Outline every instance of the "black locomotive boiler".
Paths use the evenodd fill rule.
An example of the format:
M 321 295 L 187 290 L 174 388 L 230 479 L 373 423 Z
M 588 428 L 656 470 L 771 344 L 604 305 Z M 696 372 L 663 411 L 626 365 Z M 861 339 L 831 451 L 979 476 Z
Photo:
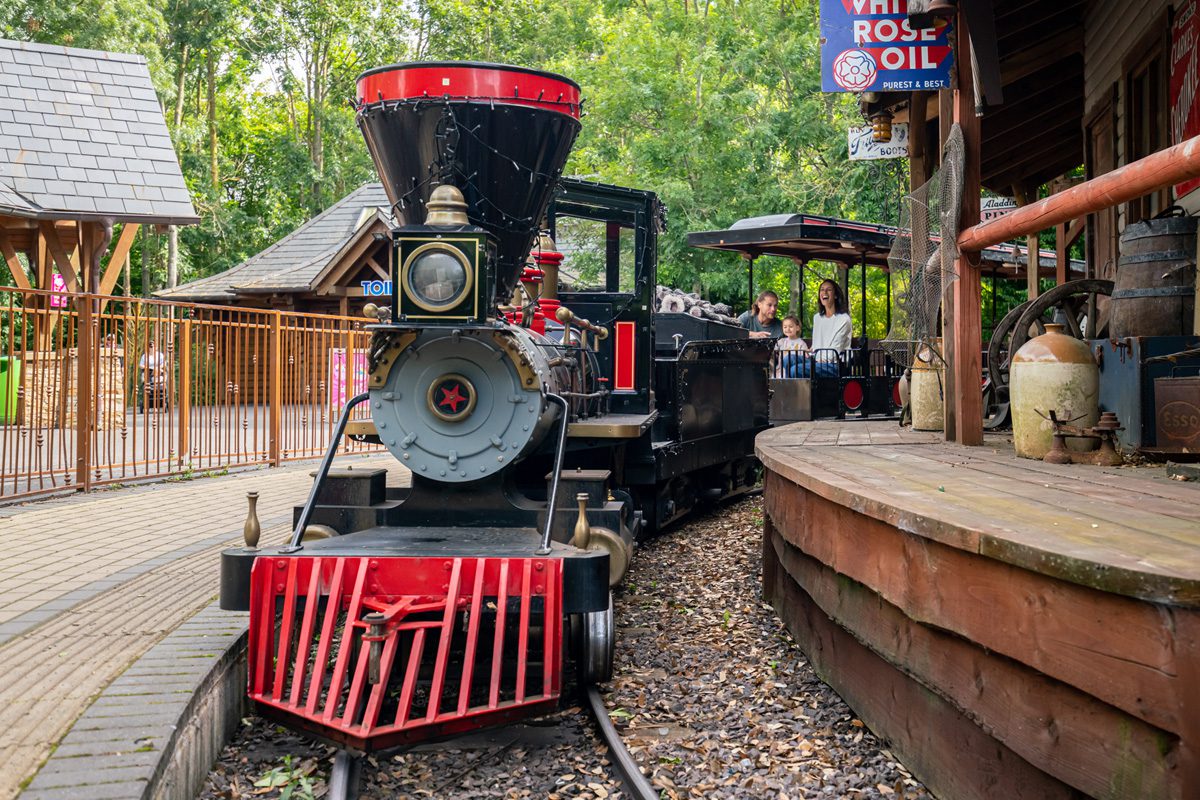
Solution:
M 636 540 L 702 503 L 746 491 L 757 482 L 753 437 L 767 426 L 769 344 L 723 326 L 718 339 L 702 320 L 655 324 L 656 241 L 665 213 L 653 193 L 566 179 L 560 173 L 580 127 L 580 87 L 561 76 L 515 67 L 468 63 L 420 63 L 372 69 L 358 79 L 358 121 L 393 206 L 390 307 L 370 307 L 369 390 L 349 402 L 288 546 L 225 551 L 222 558 L 221 606 L 250 611 L 248 692 L 261 714 L 363 754 L 543 712 L 558 703 L 570 661 L 584 683 L 608 679 L 612 669 L 613 625 L 610 588 L 624 575 Z M 412 473 L 410 489 L 388 489 L 384 470 L 330 470 L 330 462 L 355 404 L 369 403 L 371 423 L 350 423 L 348 434 L 380 442 Z M 560 262 L 594 256 L 594 287 L 581 277 L 560 292 Z

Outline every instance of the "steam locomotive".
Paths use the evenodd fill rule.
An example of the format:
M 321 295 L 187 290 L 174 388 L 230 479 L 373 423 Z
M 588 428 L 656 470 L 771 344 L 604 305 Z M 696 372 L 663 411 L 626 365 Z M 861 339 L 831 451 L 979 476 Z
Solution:
M 558 703 L 570 662 L 585 685 L 611 677 L 614 633 L 610 590 L 626 571 L 636 542 L 703 502 L 747 492 L 759 478 L 752 440 L 768 423 L 767 369 L 772 343 L 726 329 L 716 336 L 703 319 L 663 323 L 653 315 L 657 243 L 666 215 L 654 193 L 564 178 L 561 172 L 580 127 L 580 88 L 567 78 L 541 71 L 480 63 L 414 63 L 375 68 L 357 79 L 357 118 L 399 223 L 391 232 L 392 305 L 364 309 L 372 317 L 368 391 L 350 400 L 287 546 L 231 549 L 222 554 L 221 607 L 250 611 L 248 692 L 261 714 L 362 754 L 545 712 Z M 345 434 L 382 443 L 412 474 L 410 489 L 388 489 L 384 470 L 330 468 L 333 454 Z M 594 278 L 579 277 L 560 292 L 563 259 L 591 261 Z M 353 407 L 369 403 L 370 421 L 351 421 Z

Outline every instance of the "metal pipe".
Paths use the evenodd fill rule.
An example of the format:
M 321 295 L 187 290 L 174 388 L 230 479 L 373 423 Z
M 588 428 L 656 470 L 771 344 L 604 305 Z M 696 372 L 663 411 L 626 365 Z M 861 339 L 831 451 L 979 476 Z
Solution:
M 295 528 L 288 547 L 282 552 L 294 552 L 302 547 L 303 534 L 312 515 L 320 488 L 326 478 L 345 430 L 352 409 L 369 399 L 369 392 L 363 392 L 350 399 L 344 409 L 319 468 L 309 495 Z
M 540 547 L 537 552 L 538 556 L 550 553 L 550 545 L 552 525 L 556 509 L 556 502 L 563 459 L 568 425 L 569 407 L 566 399 L 553 393 L 547 393 L 547 399 L 560 405 L 562 416 L 556 451 L 554 467 L 548 504 L 546 522 Z
M 861 310 L 860 314 L 861 320 L 861 333 L 864 343 L 868 337 L 867 326 L 867 264 L 865 252 L 863 251 L 861 261 Z
M 959 249 L 970 252 L 978 252 L 989 246 L 1022 236 L 1035 234 L 1047 228 L 1108 208 L 1168 186 L 1200 176 L 1200 135 L 1038 201 L 1027 204 L 1006 215 L 987 222 L 982 222 L 961 232 L 958 239 Z
M 885 269 L 886 285 L 886 295 L 887 299 L 886 306 L 885 338 L 890 336 L 891 332 L 892 312 L 892 289 L 891 268 Z

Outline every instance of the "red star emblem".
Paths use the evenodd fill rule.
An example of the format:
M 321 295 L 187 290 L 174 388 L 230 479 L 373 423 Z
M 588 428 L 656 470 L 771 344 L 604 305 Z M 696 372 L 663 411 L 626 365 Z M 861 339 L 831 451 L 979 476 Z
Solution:
M 457 413 L 459 404 L 467 401 L 467 398 L 460 394 L 461 385 L 455 384 L 451 390 L 444 387 L 440 387 L 443 396 L 439 402 L 439 406 L 448 407 L 452 413 Z

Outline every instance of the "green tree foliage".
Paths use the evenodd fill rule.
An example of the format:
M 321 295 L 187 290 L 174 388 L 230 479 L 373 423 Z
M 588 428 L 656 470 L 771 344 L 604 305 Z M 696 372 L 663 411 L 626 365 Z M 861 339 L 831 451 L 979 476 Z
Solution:
M 458 59 L 511 63 L 554 70 L 580 83 L 586 101 L 583 129 L 566 171 L 572 175 L 655 190 L 669 208 L 669 227 L 661 240 L 660 281 L 745 308 L 748 294 L 746 263 L 732 254 L 696 250 L 685 245 L 687 232 L 725 228 L 744 217 L 805 211 L 895 224 L 907 180 L 904 162 L 847 162 L 846 128 L 861 121 L 853 97 L 819 92 L 818 0 L 458 0 L 414 0 L 408 3 L 348 0 L 0 0 L 0 36 L 139 53 L 147 58 L 202 223 L 180 232 L 180 281 L 227 269 L 270 244 L 375 175 L 353 118 L 354 77 L 368 67 L 405 60 Z M 165 236 L 151 234 L 133 254 L 133 287 L 160 288 L 165 280 Z M 755 289 L 772 288 L 789 307 L 795 263 L 765 257 L 755 264 Z M 885 333 L 886 294 L 883 274 L 868 271 L 868 332 L 875 337 Z M 805 272 L 803 322 L 808 330 L 820 279 L 837 276 L 837 265 L 812 263 Z M 851 305 L 859 303 L 859 269 L 850 270 Z

